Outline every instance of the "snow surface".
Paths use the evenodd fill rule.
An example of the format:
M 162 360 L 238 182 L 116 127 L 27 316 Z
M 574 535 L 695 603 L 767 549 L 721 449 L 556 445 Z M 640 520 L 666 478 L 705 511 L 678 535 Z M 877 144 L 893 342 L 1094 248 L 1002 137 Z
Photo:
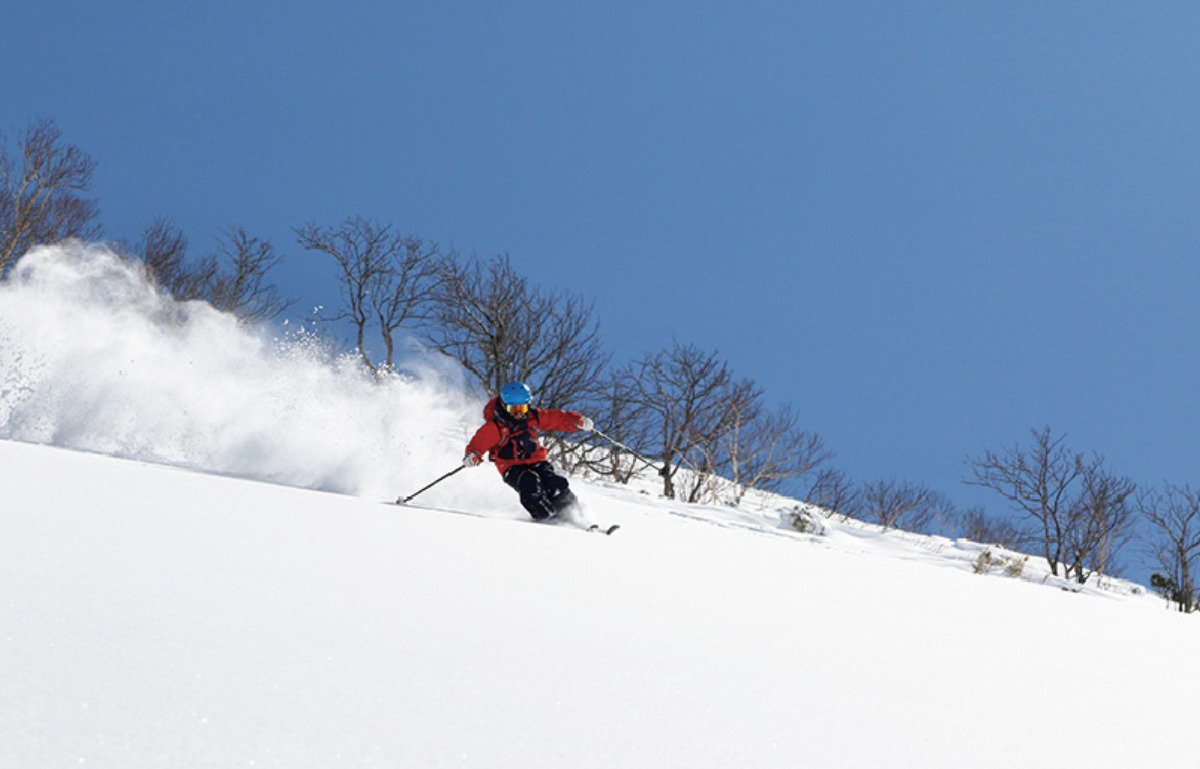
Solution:
M 797 533 L 785 523 L 795 501 L 760 497 L 740 508 L 685 505 L 660 499 L 651 484 L 627 487 L 575 479 L 591 519 L 623 526 L 612 538 L 527 522 L 514 497 L 489 467 L 457 474 L 416 501 L 476 515 L 382 504 L 453 467 L 480 408 L 454 371 L 427 361 L 382 389 L 343 366 L 319 362 L 305 333 L 264 339 L 200 305 L 181 306 L 156 294 L 101 247 L 75 244 L 28 254 L 0 293 L 0 755 L 4 769 L 75 767 L 874 767 L 1195 767 L 1194 716 L 1200 626 L 1136 585 L 1115 581 L 1082 589 L 1051 579 L 1033 558 L 1018 578 L 972 573 L 983 546 L 828 519 L 824 536 Z

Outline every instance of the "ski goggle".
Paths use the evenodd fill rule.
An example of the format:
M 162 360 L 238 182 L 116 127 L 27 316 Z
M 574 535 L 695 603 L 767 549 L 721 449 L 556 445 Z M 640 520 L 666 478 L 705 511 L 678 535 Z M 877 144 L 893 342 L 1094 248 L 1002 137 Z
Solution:
M 529 408 L 529 404 L 509 404 L 505 405 L 506 411 L 511 415 L 517 417 L 522 417 L 528 414 Z

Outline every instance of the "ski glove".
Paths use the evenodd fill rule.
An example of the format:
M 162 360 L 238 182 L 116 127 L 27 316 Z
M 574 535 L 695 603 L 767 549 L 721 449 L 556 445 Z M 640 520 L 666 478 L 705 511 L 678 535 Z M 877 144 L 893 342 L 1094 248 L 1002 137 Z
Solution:
M 579 430 L 584 431 L 591 431 L 594 427 L 594 421 L 588 417 L 584 416 L 580 418 L 578 425 Z
M 467 453 L 462 460 L 462 466 L 465 468 L 470 468 L 478 466 L 482 462 L 482 458 L 477 453 Z

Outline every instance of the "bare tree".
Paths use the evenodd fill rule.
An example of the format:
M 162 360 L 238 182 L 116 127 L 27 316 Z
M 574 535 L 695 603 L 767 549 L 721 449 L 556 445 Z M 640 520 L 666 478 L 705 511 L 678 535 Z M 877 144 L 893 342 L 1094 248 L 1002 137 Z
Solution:
M 638 419 L 624 384 L 616 374 L 610 374 L 604 392 L 597 397 L 590 413 L 598 426 L 603 425 L 604 433 L 611 439 L 603 449 L 594 449 L 579 456 L 580 465 L 603 477 L 609 477 L 622 484 L 628 484 L 636 475 L 638 470 L 646 467 L 647 463 L 636 454 L 626 450 L 612 440 L 628 446 L 644 446 L 646 422 Z
M 987 545 L 992 545 L 1019 552 L 1029 544 L 1029 538 L 1026 532 L 1011 521 L 988 516 L 982 506 L 975 506 L 962 513 L 959 518 L 960 535 L 974 542 Z
M 646 453 L 656 454 L 663 462 L 660 470 L 666 498 L 676 498 L 675 477 L 683 464 L 699 465 L 696 459 L 717 442 L 726 424 L 727 410 L 721 395 L 726 392 L 730 382 L 729 366 L 714 353 L 707 353 L 692 345 L 675 341 L 670 349 L 647 355 L 623 370 L 620 376 L 638 420 L 645 420 L 647 436 Z
M 817 473 L 804 498 L 808 502 L 840 516 L 845 519 L 862 517 L 862 495 L 842 469 L 826 468 Z
M 265 282 L 267 273 L 282 261 L 270 242 L 251 236 L 242 227 L 233 227 L 218 240 L 218 254 L 196 258 L 189 257 L 187 239 L 179 228 L 163 217 L 158 217 L 145 229 L 139 241 L 131 247 L 118 242 L 117 249 L 124 257 L 141 259 L 148 276 L 160 289 L 180 301 L 204 301 L 221 311 L 232 313 L 242 322 L 253 323 L 274 318 L 292 303 L 280 297 L 277 288 Z
M 682 498 L 689 502 L 713 501 L 717 499 L 722 488 L 730 485 L 721 479 L 731 480 L 735 497 L 738 503 L 750 487 L 741 487 L 741 483 L 754 480 L 751 455 L 755 436 L 754 425 L 764 417 L 763 389 L 750 378 L 734 379 L 731 375 L 721 391 L 715 397 L 722 405 L 721 421 L 711 433 L 711 439 L 693 442 L 692 449 L 680 455 L 681 463 L 693 471 L 683 478 L 684 484 Z
M 128 258 L 136 258 L 141 260 L 148 276 L 160 290 L 181 301 L 186 301 L 203 298 L 216 275 L 217 267 L 215 258 L 196 260 L 190 258 L 188 252 L 189 243 L 183 232 L 165 217 L 157 217 L 143 232 L 139 240 L 132 246 L 121 243 L 116 244 L 118 252 Z
M 1191 612 L 1199 608 L 1195 575 L 1200 561 L 1200 493 L 1190 487 L 1167 484 L 1164 490 L 1153 489 L 1138 494 L 1137 506 L 1153 528 L 1151 546 L 1161 571 L 1154 574 L 1151 580 L 1152 585 L 1161 591 L 1182 612 Z
M 975 478 L 970 483 L 994 490 L 1037 523 L 1039 528 L 1039 543 L 1052 574 L 1059 575 L 1066 548 L 1066 530 L 1073 486 L 1083 473 L 1082 456 L 1068 451 L 1062 445 L 1064 438 L 1054 437 L 1048 426 L 1039 431 L 1032 431 L 1034 443 L 1031 449 L 1015 446 L 1000 453 L 986 451 L 982 457 L 967 460 Z
M 800 429 L 796 415 L 790 405 L 767 410 L 762 403 L 763 391 L 750 380 L 743 380 L 733 386 L 726 398 L 728 413 L 720 444 L 722 455 L 714 471 L 724 470 L 734 485 L 734 503 L 739 504 L 750 489 L 777 491 L 785 481 L 805 476 L 830 458 L 820 435 Z
M 219 242 L 219 254 L 228 265 L 228 270 L 217 268 L 206 292 L 208 301 L 218 310 L 232 313 L 244 322 L 255 323 L 275 318 L 293 303 L 281 297 L 276 287 L 265 282 L 266 273 L 283 261 L 270 242 L 251 236 L 242 227 L 232 227 Z
M 75 145 L 63 144 L 60 130 L 52 120 L 43 119 L 34 122 L 18 137 L 15 157 L 9 155 L 7 141 L 0 137 L 0 275 L 5 274 L 12 263 L 35 244 L 56 242 L 69 238 L 99 238 L 101 229 L 94 223 L 99 211 L 97 203 L 81 194 L 91 188 L 95 161 Z
M 1038 541 L 1052 574 L 1063 574 L 1082 582 L 1100 565 L 1109 563 L 1129 526 L 1128 508 L 1125 503 L 1134 486 L 1128 479 L 1113 476 L 1105 469 L 1103 457 L 1095 456 L 1089 459 L 1064 447 L 1064 437 L 1055 437 L 1048 426 L 1039 431 L 1032 431 L 1033 445 L 1029 449 L 1017 446 L 999 453 L 988 451 L 981 457 L 966 460 L 975 478 L 967 482 L 994 490 L 1036 523 Z
M 301 245 L 308 250 L 326 254 L 335 261 L 340 271 L 342 306 L 329 320 L 349 320 L 354 328 L 356 350 L 365 366 L 379 377 L 394 368 L 395 347 L 397 332 L 407 324 L 416 326 L 425 318 L 440 276 L 437 247 L 418 238 L 394 233 L 391 226 L 360 217 L 349 217 L 336 227 L 325 227 L 309 224 L 294 230 Z M 375 359 L 368 348 L 368 335 L 373 330 L 380 335 L 384 348 L 383 357 Z
M 188 241 L 182 231 L 165 218 L 159 216 L 144 230 L 141 238 L 133 249 L 135 255 L 141 258 L 147 274 L 158 287 L 174 295 L 184 295 L 192 292 L 183 287 L 183 276 L 187 262 Z
M 425 340 L 436 349 L 462 364 L 486 392 L 497 393 L 508 381 L 519 380 L 529 383 L 541 406 L 556 408 L 572 406 L 600 395 L 608 357 L 602 348 L 592 305 L 571 294 L 542 292 L 516 271 L 506 254 L 487 260 L 449 258 L 443 261 L 442 279 L 435 294 L 433 322 L 425 328 Z
M 1119 576 L 1119 568 L 1114 556 L 1128 540 L 1133 525 L 1133 508 L 1129 502 L 1136 486 L 1129 478 L 1117 476 L 1104 469 L 1102 458 L 1097 457 L 1085 464 L 1081 491 L 1070 509 L 1069 522 L 1065 529 L 1066 576 L 1083 585 L 1096 572 Z
M 891 480 L 881 480 L 866 483 L 863 488 L 861 513 L 864 519 L 880 524 L 885 529 L 900 528 L 910 531 L 924 531 L 946 504 L 945 498 L 937 492 L 921 485 Z

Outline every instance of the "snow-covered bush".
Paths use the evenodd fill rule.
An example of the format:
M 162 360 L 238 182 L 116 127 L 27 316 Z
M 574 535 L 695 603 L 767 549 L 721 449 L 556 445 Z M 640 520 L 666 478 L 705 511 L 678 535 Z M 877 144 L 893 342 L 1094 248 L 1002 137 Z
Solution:
M 799 532 L 819 536 L 827 535 L 828 526 L 825 518 L 819 511 L 803 505 L 796 505 L 781 512 L 781 519 L 785 525 Z
M 996 571 L 1002 571 L 1004 576 L 1012 578 L 1018 578 L 1022 576 L 1025 566 L 1029 560 L 1029 556 L 1009 553 L 998 553 L 989 549 L 981 551 L 974 564 L 974 574 L 987 574 Z

